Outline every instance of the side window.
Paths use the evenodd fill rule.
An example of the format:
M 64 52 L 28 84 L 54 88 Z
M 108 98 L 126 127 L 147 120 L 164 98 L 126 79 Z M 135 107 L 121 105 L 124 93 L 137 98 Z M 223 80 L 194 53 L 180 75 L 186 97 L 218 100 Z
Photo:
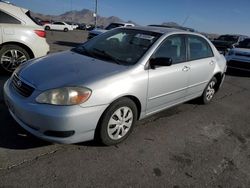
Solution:
M 188 36 L 188 40 L 189 56 L 189 60 L 196 60 L 204 58 L 206 58 L 214 56 L 212 50 L 210 46 L 206 40 L 198 36 Z
M 54 25 L 65 25 L 61 22 L 54 22 Z
M 15 18 L 1 11 L 0 12 L 0 23 L 9 24 L 21 24 L 21 22 Z
M 172 63 L 175 64 L 183 62 L 187 61 L 186 60 L 186 52 L 185 37 L 181 35 L 174 35 L 176 36 L 171 36 L 166 39 L 157 50 L 153 56 L 153 58 L 170 58 L 172 59 Z

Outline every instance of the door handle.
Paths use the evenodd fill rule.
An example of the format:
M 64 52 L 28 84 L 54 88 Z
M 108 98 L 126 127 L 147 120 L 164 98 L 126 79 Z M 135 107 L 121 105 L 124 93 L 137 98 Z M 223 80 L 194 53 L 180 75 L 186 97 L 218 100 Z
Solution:
M 190 70 L 190 67 L 186 66 L 184 66 L 182 70 L 182 71 L 186 72 Z
M 214 65 L 215 63 L 215 61 L 213 60 L 212 61 L 211 60 L 209 64 L 211 65 Z

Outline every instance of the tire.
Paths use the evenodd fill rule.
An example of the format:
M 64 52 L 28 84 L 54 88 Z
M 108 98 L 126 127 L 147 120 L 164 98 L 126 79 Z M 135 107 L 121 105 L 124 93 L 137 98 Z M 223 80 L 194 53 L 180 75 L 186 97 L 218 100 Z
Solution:
M 46 25 L 45 30 L 50 30 L 50 28 L 51 27 L 47 26 Z
M 207 104 L 211 102 L 214 97 L 214 96 L 216 92 L 216 88 L 217 80 L 214 76 L 209 82 L 206 87 L 204 91 L 203 92 L 202 96 L 200 97 L 202 105 L 203 104 Z
M 17 45 L 4 45 L 0 50 L 0 62 L 1 68 L 8 72 L 12 73 L 19 65 L 30 59 L 30 56 L 28 52 L 23 48 Z
M 68 28 L 64 28 L 64 32 L 68 32 L 70 30 Z
M 99 123 L 100 127 L 96 130 L 99 132 L 98 136 L 102 144 L 107 145 L 105 146 L 115 145 L 125 140 L 129 135 L 132 131 L 135 123 L 137 119 L 137 112 L 138 114 L 137 108 L 134 102 L 131 100 L 127 98 L 122 98 L 110 105 L 104 113 Z

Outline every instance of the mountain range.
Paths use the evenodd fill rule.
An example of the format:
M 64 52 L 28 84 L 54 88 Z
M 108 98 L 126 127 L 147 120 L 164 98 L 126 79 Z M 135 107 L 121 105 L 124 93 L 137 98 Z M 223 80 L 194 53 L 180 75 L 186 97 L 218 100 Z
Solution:
M 77 11 L 75 10 L 66 12 L 60 15 L 46 15 L 39 13 L 35 13 L 33 12 L 31 13 L 33 17 L 36 17 L 42 20 L 52 21 L 67 21 L 77 23 L 95 24 L 94 23 L 95 19 L 94 18 L 94 12 L 88 9 L 82 9 L 84 10 Z M 106 26 L 113 22 L 129 22 L 134 24 L 137 25 L 139 25 L 130 20 L 126 21 L 118 17 L 114 16 L 107 17 L 103 17 L 98 15 L 97 18 L 99 27 L 100 26 Z M 163 25 L 172 26 L 181 26 L 177 23 L 173 22 L 165 22 L 161 24 Z M 205 32 L 201 33 L 212 39 L 218 37 L 218 35 L 216 34 L 203 33 Z M 154 24 L 160 24 L 158 23 L 151 23 Z
M 94 12 L 90 10 L 86 9 L 84 9 L 79 11 L 73 10 L 75 11 L 69 11 L 64 13 L 60 15 L 46 15 L 32 12 L 32 16 L 36 17 L 43 20 L 47 20 L 52 21 L 50 20 L 57 21 L 66 21 L 78 23 L 94 24 L 95 19 L 94 18 L 93 16 Z M 110 23 L 115 22 L 124 22 L 124 20 L 114 16 L 108 17 L 97 16 L 98 24 L 99 25 L 106 26 Z M 134 23 L 131 21 L 127 21 L 125 22 L 129 22 Z

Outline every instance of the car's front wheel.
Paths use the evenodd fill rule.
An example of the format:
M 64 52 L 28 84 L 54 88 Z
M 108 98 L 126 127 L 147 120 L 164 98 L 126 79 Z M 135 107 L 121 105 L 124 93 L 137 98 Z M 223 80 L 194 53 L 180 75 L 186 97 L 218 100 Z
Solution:
M 203 104 L 207 104 L 213 100 L 211 99 L 213 99 L 216 92 L 216 88 L 217 80 L 214 76 L 209 82 L 204 91 L 203 92 L 202 96 L 201 97 L 201 101 Z
M 105 112 L 102 117 L 100 124 L 99 134 L 101 142 L 105 145 L 114 145 L 119 143 L 126 139 L 132 131 L 134 125 L 137 119 L 137 108 L 134 102 L 131 100 L 127 98 L 123 98 L 119 100 L 111 104 L 111 105 Z
M 51 27 L 47 26 L 46 25 L 45 30 L 50 30 L 50 28 Z
M 64 32 L 68 32 L 70 30 L 68 28 L 64 28 Z
M 27 51 L 23 48 L 19 46 L 15 45 L 5 45 L 7 46 L 3 46 L 0 50 L 0 64 L 3 69 L 8 72 L 12 72 L 21 64 L 30 59 L 30 56 Z

